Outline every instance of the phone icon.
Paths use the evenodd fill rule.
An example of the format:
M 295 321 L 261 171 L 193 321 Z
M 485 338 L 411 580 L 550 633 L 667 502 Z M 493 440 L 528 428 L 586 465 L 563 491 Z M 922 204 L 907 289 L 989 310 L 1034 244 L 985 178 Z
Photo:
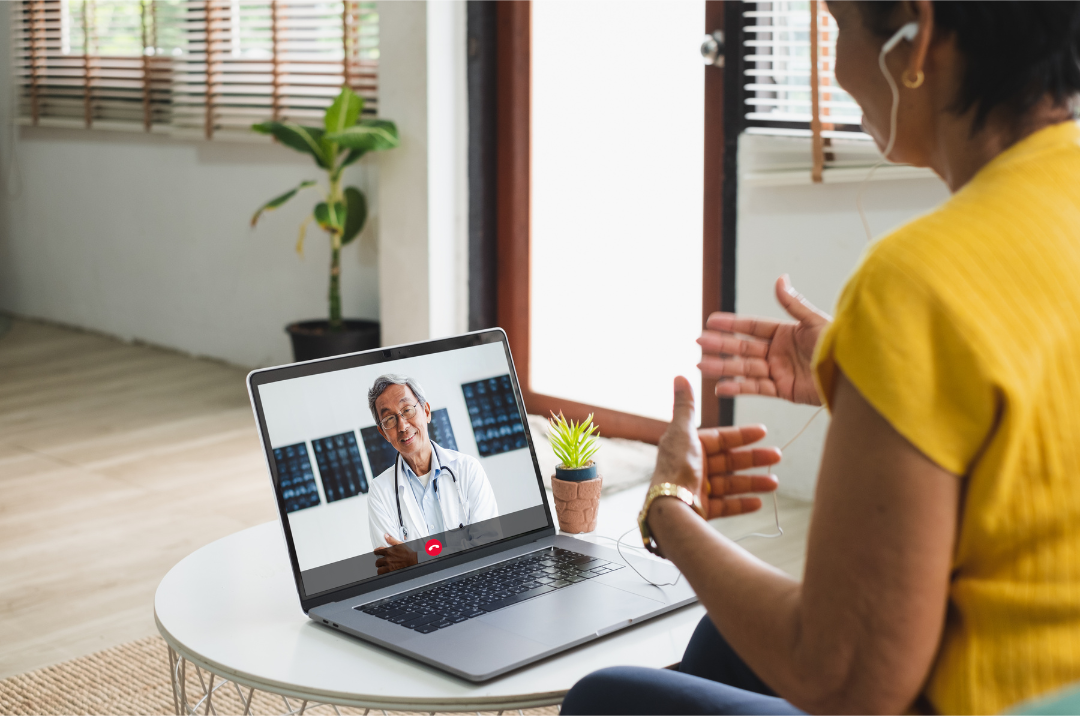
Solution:
M 431 556 L 437 556 L 441 553 L 443 546 L 439 540 L 435 539 L 431 539 L 426 543 L 425 548 L 426 553 Z

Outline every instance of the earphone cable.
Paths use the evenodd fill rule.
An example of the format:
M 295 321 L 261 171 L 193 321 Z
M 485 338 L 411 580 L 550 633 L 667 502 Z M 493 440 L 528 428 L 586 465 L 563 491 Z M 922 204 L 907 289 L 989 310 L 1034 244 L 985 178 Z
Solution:
M 856 197 L 857 208 L 868 242 L 873 242 L 873 237 L 863 205 L 863 196 L 868 185 L 877 169 L 888 162 L 888 158 L 894 147 L 896 138 L 899 102 L 899 91 L 895 81 L 889 72 L 885 60 L 886 56 L 893 46 L 891 41 L 884 44 L 878 59 L 879 67 L 889 85 L 892 97 L 890 120 L 889 138 L 881 160 L 874 164 L 860 184 Z
M 859 214 L 868 242 L 872 242 L 873 238 L 871 230 L 864 209 L 862 200 L 866 189 L 875 171 L 885 163 L 884 158 L 882 160 L 873 165 L 866 176 L 861 182 L 857 192 L 856 199 L 857 210 Z
M 778 501 L 775 489 L 772 493 L 772 498 L 774 506 L 774 516 L 775 530 L 772 534 L 766 533 L 754 532 L 746 534 L 732 540 L 737 543 L 742 541 L 751 537 L 755 537 L 767 539 L 773 539 L 783 536 L 784 532 L 779 520 Z M 796 434 L 783 445 L 781 449 L 781 454 L 800 437 L 810 426 L 825 408 L 822 406 L 815 412 Z

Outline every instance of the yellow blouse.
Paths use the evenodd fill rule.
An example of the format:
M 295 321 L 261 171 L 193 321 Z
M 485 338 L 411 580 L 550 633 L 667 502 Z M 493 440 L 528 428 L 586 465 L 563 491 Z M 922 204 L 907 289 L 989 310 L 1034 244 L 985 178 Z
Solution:
M 830 400 L 837 366 L 885 419 L 924 454 L 963 480 L 963 497 L 946 620 L 939 650 L 920 701 L 941 713 L 998 713 L 1012 704 L 1080 679 L 1080 127 L 1071 121 L 1038 131 L 999 155 L 939 209 L 912 222 L 872 246 L 841 295 L 835 321 L 820 339 L 814 361 L 819 392 Z

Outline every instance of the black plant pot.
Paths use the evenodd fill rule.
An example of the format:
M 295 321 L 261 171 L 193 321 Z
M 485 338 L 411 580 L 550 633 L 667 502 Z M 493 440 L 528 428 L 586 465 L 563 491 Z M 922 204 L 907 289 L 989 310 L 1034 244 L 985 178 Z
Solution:
M 561 480 L 569 482 L 582 482 L 597 478 L 597 465 L 593 460 L 587 465 L 580 468 L 565 468 L 561 464 L 556 466 L 556 477 Z
M 353 320 L 345 319 L 342 331 L 330 332 L 328 320 L 301 321 L 287 325 L 286 330 L 291 339 L 295 362 L 304 361 L 372 349 L 380 346 L 380 324 L 375 321 L 357 319 Z

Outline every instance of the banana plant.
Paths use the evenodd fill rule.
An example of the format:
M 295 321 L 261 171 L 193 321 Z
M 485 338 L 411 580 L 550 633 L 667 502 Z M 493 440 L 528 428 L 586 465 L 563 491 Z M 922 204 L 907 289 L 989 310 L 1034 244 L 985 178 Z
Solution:
M 296 249 L 301 256 L 308 224 L 313 220 L 330 235 L 331 255 L 329 290 L 329 329 L 334 332 L 343 330 L 340 294 L 340 254 L 342 247 L 352 242 L 364 227 L 368 212 L 366 196 L 354 186 L 342 187 L 342 171 L 369 152 L 393 148 L 399 145 L 397 128 L 393 122 L 376 119 L 360 119 L 364 100 L 345 86 L 325 112 L 323 127 L 307 127 L 291 122 L 271 121 L 254 124 L 252 128 L 255 132 L 271 135 L 282 144 L 312 157 L 319 168 L 326 172 L 328 186 L 324 188 L 323 200 L 317 203 L 301 224 Z M 306 180 L 294 188 L 267 202 L 256 211 L 250 225 L 254 228 L 262 215 L 283 205 L 303 190 L 319 185 L 317 181 Z

